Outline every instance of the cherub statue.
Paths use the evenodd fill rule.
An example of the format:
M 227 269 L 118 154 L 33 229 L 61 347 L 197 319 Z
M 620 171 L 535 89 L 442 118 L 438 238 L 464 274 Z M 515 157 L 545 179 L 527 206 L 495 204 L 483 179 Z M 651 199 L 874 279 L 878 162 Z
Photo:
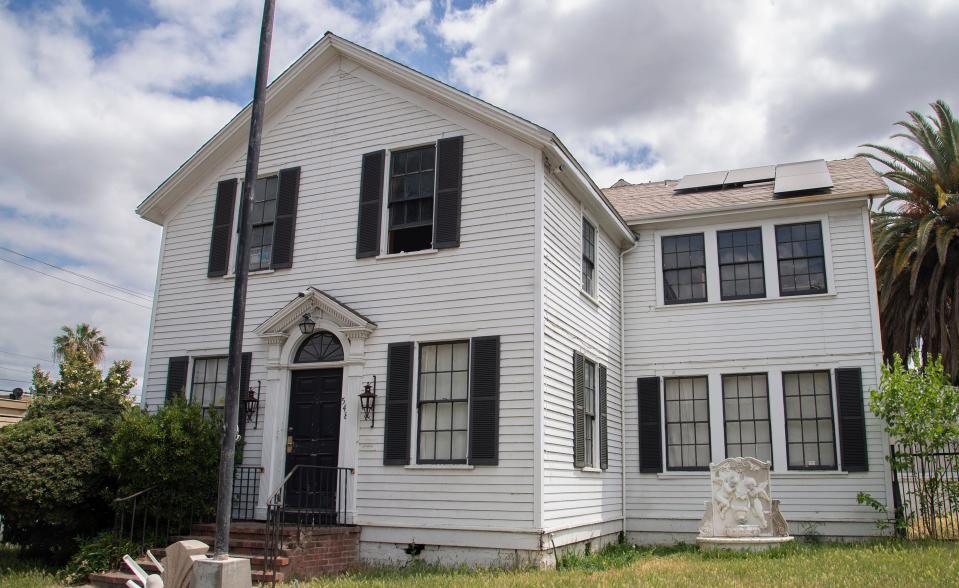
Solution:
M 744 487 L 749 500 L 750 511 L 759 521 L 761 528 L 767 525 L 763 503 L 763 499 L 767 502 L 771 501 L 766 491 L 768 482 L 759 483 L 753 478 L 749 477 L 745 477 L 742 484 Z

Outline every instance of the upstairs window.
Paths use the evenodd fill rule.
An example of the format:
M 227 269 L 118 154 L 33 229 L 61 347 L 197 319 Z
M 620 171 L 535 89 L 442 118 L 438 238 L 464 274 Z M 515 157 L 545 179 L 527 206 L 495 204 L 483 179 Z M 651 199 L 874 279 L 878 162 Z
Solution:
M 250 262 L 249 269 L 253 271 L 271 268 L 278 187 L 278 175 L 268 177 L 258 179 L 254 185 L 253 203 L 251 211 L 251 222 L 252 228 L 250 244 Z
M 821 224 L 816 222 L 799 223 L 775 226 L 776 234 L 780 290 L 780 295 L 785 296 L 822 293 L 827 292 L 824 251 Z
M 389 193 L 388 204 L 389 253 L 411 252 L 433 248 L 433 219 L 436 148 L 434 144 L 424 147 L 393 152 L 391 156 Z
M 583 291 L 591 295 L 595 293 L 594 275 L 595 273 L 595 252 L 596 230 L 594 226 L 587 220 L 583 217 L 582 226 L 582 281 L 581 286 Z
M 746 229 L 717 231 L 721 300 L 728 300 L 756 298 L 766 297 L 764 276 L 762 232 L 760 228 L 748 228 Z
M 664 284 L 664 304 L 673 304 L 703 302 L 707 301 L 705 253 L 704 237 L 702 233 L 694 234 L 662 237 L 662 260 Z

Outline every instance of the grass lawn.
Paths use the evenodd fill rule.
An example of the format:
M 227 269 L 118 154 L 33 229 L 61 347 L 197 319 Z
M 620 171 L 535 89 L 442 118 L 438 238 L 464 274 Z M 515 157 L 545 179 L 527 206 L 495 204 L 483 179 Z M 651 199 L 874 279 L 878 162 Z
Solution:
M 614 546 L 593 556 L 567 559 L 558 571 L 477 571 L 440 569 L 420 564 L 410 565 L 403 569 L 384 569 L 366 570 L 343 576 L 300 583 L 300 588 L 369 588 L 386 586 L 488 588 L 502 587 L 633 586 L 819 586 L 833 588 L 844 586 L 910 587 L 959 586 L 959 543 L 916 542 L 912 543 L 885 541 L 859 545 L 799 544 L 768 554 L 700 553 L 695 547 L 645 548 Z M 60 585 L 55 572 L 37 565 L 17 561 L 14 546 L 0 546 L 0 588 L 43 588 Z
M 369 588 L 386 586 L 488 588 L 498 587 L 643 586 L 819 586 L 832 588 L 846 586 L 908 587 L 959 586 L 959 543 L 924 543 L 880 542 L 854 545 L 820 544 L 801 544 L 784 548 L 777 553 L 761 554 L 702 553 L 692 546 L 653 549 L 615 546 L 592 556 L 566 560 L 558 571 L 490 571 L 442 570 L 420 565 L 409 566 L 402 570 L 369 570 L 335 578 L 321 579 L 299 584 L 303 588 Z
M 44 567 L 37 562 L 25 562 L 18 560 L 17 555 L 18 550 L 16 546 L 5 544 L 0 544 L 0 588 L 45 588 L 53 586 L 59 586 L 56 576 L 55 571 Z

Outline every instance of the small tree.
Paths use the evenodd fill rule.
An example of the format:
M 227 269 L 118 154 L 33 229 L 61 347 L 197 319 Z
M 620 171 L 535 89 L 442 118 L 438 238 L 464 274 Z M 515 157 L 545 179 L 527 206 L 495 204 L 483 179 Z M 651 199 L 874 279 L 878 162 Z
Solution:
M 896 472 L 905 472 L 913 468 L 913 452 L 924 462 L 923 478 L 915 484 L 915 494 L 920 507 L 921 522 L 927 531 L 935 532 L 939 517 L 959 511 L 959 485 L 951 476 L 956 470 L 956 456 L 948 455 L 959 439 L 959 388 L 953 386 L 939 356 L 927 355 L 924 365 L 918 351 L 914 351 L 907 364 L 899 354 L 894 354 L 893 361 L 882 368 L 879 389 L 870 392 L 870 410 L 885 422 L 885 429 L 896 443 L 912 448 L 909 454 L 896 454 L 890 465 Z M 861 495 L 860 502 L 874 504 L 867 495 Z

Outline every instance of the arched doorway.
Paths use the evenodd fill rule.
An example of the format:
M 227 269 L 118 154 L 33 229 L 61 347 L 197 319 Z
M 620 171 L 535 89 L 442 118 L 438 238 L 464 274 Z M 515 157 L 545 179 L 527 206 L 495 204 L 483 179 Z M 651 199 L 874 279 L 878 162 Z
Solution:
M 287 436 L 285 473 L 289 474 L 298 466 L 298 470 L 287 489 L 287 506 L 294 509 L 308 509 L 313 512 L 336 511 L 336 493 L 340 434 L 343 367 L 311 367 L 316 364 L 342 362 L 344 357 L 342 345 L 337 337 L 328 331 L 319 331 L 303 341 L 294 356 L 293 364 L 310 364 L 309 369 L 300 369 L 292 371 Z

